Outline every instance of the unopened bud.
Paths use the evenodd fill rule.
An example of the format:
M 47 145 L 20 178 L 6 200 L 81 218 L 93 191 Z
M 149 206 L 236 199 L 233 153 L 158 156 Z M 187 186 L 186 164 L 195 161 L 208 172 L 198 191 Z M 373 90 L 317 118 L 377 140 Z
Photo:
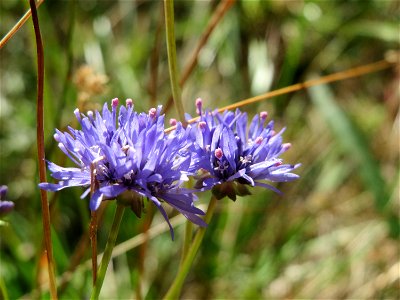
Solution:
M 292 143 L 285 143 L 281 145 L 283 146 L 282 147 L 283 151 L 286 151 L 290 149 L 292 145 L 290 144 Z
M 201 120 L 198 124 L 198 126 L 201 130 L 205 129 L 207 125 L 206 122 L 202 121 Z
M 223 152 L 221 148 L 217 148 L 214 153 L 216 158 L 219 159 L 221 159 L 223 155 Z
M 255 141 L 256 144 L 260 145 L 263 140 L 264 139 L 260 136 L 256 138 Z
M 155 108 L 151 108 L 149 111 L 149 115 L 152 119 L 153 118 L 156 116 L 157 110 Z
M 117 107 L 119 102 L 118 98 L 113 98 L 115 99 L 112 99 L 111 103 L 113 108 L 116 108 Z
M 169 123 L 171 126 L 175 126 L 177 124 L 177 120 L 173 118 L 172 117 L 169 121 Z
M 74 113 L 78 121 L 81 122 L 81 118 L 79 109 L 77 107 L 74 111 Z
M 127 98 L 129 99 L 126 99 L 126 106 L 128 107 L 132 107 L 133 103 L 133 100 L 131 98 Z
M 93 111 L 90 111 L 90 109 L 87 113 L 88 116 L 91 121 L 95 120 L 94 119 L 93 117 L 94 115 Z
M 199 115 L 201 115 L 202 111 L 202 102 L 203 102 L 201 98 L 197 98 L 195 102 L 196 108 L 196 113 Z
M 264 120 L 267 118 L 268 114 L 269 113 L 265 111 L 261 111 L 263 112 L 260 112 L 260 117 L 263 121 Z

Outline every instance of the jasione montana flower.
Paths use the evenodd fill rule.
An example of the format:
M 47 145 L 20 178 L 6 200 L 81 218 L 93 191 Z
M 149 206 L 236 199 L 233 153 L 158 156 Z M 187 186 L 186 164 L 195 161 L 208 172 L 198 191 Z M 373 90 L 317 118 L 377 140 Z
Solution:
M 194 136 L 197 156 L 192 165 L 193 170 L 201 170 L 197 184 L 197 188 L 205 190 L 212 188 L 214 195 L 218 198 L 228 197 L 235 201 L 237 195 L 245 195 L 250 193 L 245 186 L 259 186 L 267 188 L 279 193 L 278 189 L 265 182 L 283 182 L 296 180 L 299 176 L 290 172 L 301 165 L 284 164 L 279 156 L 292 146 L 288 143 L 282 143 L 282 134 L 284 129 L 277 133 L 273 130 L 274 125 L 273 121 L 266 123 L 267 113 L 263 112 L 253 118 L 249 126 L 247 125 L 248 121 L 247 114 L 237 109 L 235 113 L 227 111 L 221 114 L 217 112 L 202 111 L 202 99 L 196 99 L 197 112 L 200 116 L 196 126 L 192 127 L 192 135 Z
M 14 203 L 11 201 L 4 200 L 6 199 L 6 195 L 8 190 L 7 186 L 3 185 L 1 186 L 0 187 L 0 217 L 5 215 L 9 213 L 14 207 Z
M 59 147 L 78 167 L 65 168 L 48 161 L 48 165 L 52 177 L 60 181 L 56 184 L 48 183 L 41 183 L 40 187 L 46 190 L 55 191 L 74 186 L 83 186 L 88 188 L 83 194 L 82 198 L 89 194 L 91 185 L 93 191 L 90 200 L 90 210 L 97 210 L 102 200 L 113 199 L 126 192 L 133 192 L 130 196 L 137 199 L 137 195 L 149 198 L 159 209 L 173 231 L 161 202 L 166 202 L 184 215 L 193 222 L 201 226 L 207 225 L 198 215 L 204 215 L 203 211 L 193 206 L 194 194 L 181 187 L 182 183 L 188 180 L 188 170 L 191 162 L 192 142 L 188 137 L 190 127 L 186 131 L 179 122 L 175 131 L 168 135 L 164 134 L 164 115 L 160 116 L 161 107 L 150 109 L 149 113 L 138 113 L 134 111 L 131 98 L 126 101 L 126 107 L 121 105 L 117 115 L 118 99 L 113 99 L 111 112 L 104 104 L 102 113 L 89 111 L 86 116 L 76 110 L 75 115 L 81 125 L 82 129 L 78 130 L 68 127 L 70 133 L 57 130 L 54 137 Z

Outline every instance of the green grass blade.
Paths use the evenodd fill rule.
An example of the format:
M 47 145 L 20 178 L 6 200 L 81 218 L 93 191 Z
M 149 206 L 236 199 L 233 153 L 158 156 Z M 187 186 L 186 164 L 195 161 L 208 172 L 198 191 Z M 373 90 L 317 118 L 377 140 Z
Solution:
M 389 197 L 385 182 L 381 174 L 379 165 L 369 148 L 366 138 L 360 130 L 337 104 L 333 94 L 328 86 L 324 85 L 320 85 L 309 89 L 309 94 L 313 103 L 326 121 L 332 133 L 335 137 L 338 143 L 346 154 L 350 156 L 357 164 L 359 168 L 359 174 L 362 179 L 366 190 L 369 190 L 373 195 L 375 199 L 375 206 L 382 213 L 389 199 Z

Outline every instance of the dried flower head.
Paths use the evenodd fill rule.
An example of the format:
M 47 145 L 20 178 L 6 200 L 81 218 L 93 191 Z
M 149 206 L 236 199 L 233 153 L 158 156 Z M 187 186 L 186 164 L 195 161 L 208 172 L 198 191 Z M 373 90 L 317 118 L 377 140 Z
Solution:
M 85 106 L 86 102 L 93 98 L 94 96 L 98 96 L 104 94 L 107 90 L 108 77 L 106 75 L 97 73 L 90 65 L 84 65 L 79 67 L 74 75 L 74 82 L 76 85 L 78 92 L 78 102 L 80 105 L 79 107 Z

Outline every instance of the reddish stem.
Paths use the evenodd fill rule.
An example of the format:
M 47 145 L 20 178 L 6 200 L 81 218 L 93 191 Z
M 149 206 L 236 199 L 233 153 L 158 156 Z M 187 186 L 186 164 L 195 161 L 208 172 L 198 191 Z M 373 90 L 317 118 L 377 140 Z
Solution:
M 43 47 L 39 25 L 35 1 L 34 0 L 30 0 L 30 5 L 31 9 L 36 41 L 37 51 L 37 64 L 38 68 L 37 91 L 37 147 L 38 153 L 39 175 L 40 182 L 46 182 L 46 166 L 45 161 L 44 138 L 44 119 L 43 115 L 44 107 L 43 99 L 44 81 L 44 60 Z M 52 299 L 57 299 L 57 293 L 53 254 L 52 250 L 50 213 L 46 190 L 40 189 L 42 209 L 42 215 L 45 249 L 47 255 L 48 265 L 48 269 L 50 284 L 50 294 Z

